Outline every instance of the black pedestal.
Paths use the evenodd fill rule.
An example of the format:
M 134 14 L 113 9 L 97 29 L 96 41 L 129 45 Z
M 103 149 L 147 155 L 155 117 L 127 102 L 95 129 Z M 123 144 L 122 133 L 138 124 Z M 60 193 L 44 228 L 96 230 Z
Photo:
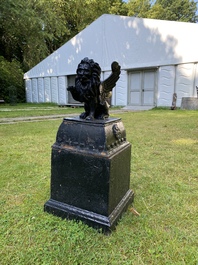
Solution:
M 134 194 L 129 188 L 130 176 L 131 148 L 130 143 L 126 141 L 126 133 L 121 119 L 115 119 L 88 121 L 77 118 L 65 118 L 57 133 L 56 141 L 52 148 L 51 173 L 51 199 L 45 203 L 44 210 L 60 217 L 80 220 L 95 228 L 102 228 L 103 231 L 107 231 L 113 228 L 123 212 L 133 200 Z

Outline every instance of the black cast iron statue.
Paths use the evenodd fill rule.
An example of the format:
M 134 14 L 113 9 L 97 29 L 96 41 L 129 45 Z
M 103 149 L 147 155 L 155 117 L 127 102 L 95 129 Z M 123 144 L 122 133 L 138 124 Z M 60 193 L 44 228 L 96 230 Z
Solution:
M 109 105 L 107 101 L 111 94 L 112 90 L 115 86 L 118 79 L 120 75 L 120 65 L 114 61 L 111 65 L 112 72 L 110 76 L 106 79 L 104 81 L 100 81 L 101 69 L 98 63 L 94 62 L 95 61 L 86 57 L 80 62 L 76 71 L 77 75 L 75 81 L 75 86 L 71 86 L 66 89 L 70 91 L 74 99 L 80 102 L 83 102 L 85 111 L 80 116 L 81 119 L 92 120 L 97 119 L 101 119 L 103 120 L 109 117 Z
M 52 145 L 51 166 L 51 190 L 50 199 L 44 204 L 44 210 L 62 218 L 80 220 L 93 227 L 108 233 L 115 227 L 122 214 L 127 208 L 134 198 L 134 193 L 130 188 L 131 145 L 126 139 L 126 131 L 120 118 L 109 118 L 108 98 L 120 75 L 120 67 L 117 62 L 113 62 L 111 66 L 112 72 L 108 78 L 102 82 L 100 80 L 101 69 L 98 63 L 95 62 L 91 59 L 85 58 L 78 64 L 75 86 L 68 87 L 74 99 L 84 103 L 84 107 L 85 111 L 78 117 L 65 117 L 58 130 L 56 138 L 56 142 Z

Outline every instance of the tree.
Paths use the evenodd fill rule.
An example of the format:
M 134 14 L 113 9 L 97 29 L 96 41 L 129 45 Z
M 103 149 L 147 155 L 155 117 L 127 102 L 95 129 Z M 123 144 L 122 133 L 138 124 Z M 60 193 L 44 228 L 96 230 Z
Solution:
M 108 12 L 110 14 L 123 15 L 127 16 L 127 4 L 121 0 L 116 0 L 118 1 L 113 1 L 113 2 L 110 6 Z
M 8 98 L 8 88 L 11 86 L 16 86 L 18 93 L 18 98 L 21 102 L 24 95 L 23 73 L 43 59 L 52 51 L 55 46 L 56 49 L 55 43 L 63 34 L 67 34 L 68 32 L 65 26 L 64 15 L 55 0 L 51 0 L 50 2 L 41 0 L 36 1 L 26 0 L 0 0 L 0 47 L 1 45 L 0 54 L 1 58 L 0 63 L 0 97 L 3 97 L 7 102 Z M 15 82 L 17 78 L 19 82 Z
M 131 16 L 157 19 L 168 20 L 178 21 L 189 22 L 197 22 L 198 18 L 196 14 L 197 8 L 197 6 L 196 1 L 186 0 L 156 0 L 154 4 L 151 3 L 154 1 L 144 0 L 130 0 L 127 4 L 127 8 L 128 10 L 127 15 Z
M 25 93 L 23 79 L 23 72 L 22 72 L 20 63 L 18 61 L 14 60 L 12 62 L 8 62 L 4 57 L 0 56 L 0 98 L 2 98 L 6 101 L 4 102 L 10 102 L 9 92 L 9 88 L 13 86 L 16 90 L 18 101 L 23 102 L 25 98 Z
M 127 5 L 128 12 L 127 15 L 130 16 L 145 18 L 147 17 L 147 14 L 151 7 L 151 4 L 149 0 L 130 0 Z
M 2 0 L 0 3 L 0 32 L 1 36 L 0 43 L 2 48 L 0 54 L 10 62 L 15 59 L 21 62 L 24 70 L 26 70 L 33 66 L 49 54 L 50 47 L 48 46 L 51 40 L 53 42 L 67 32 L 64 21 L 64 15 L 55 0 L 48 1 L 14 0 L 16 1 L 8 0 Z
M 125 3 L 121 0 L 99 0 L 101 1 L 95 0 L 72 0 L 68 1 L 65 1 L 63 7 L 66 18 L 67 27 L 69 28 L 73 36 L 75 35 L 89 25 L 96 19 L 102 15 L 105 14 L 114 14 L 125 15 L 127 14 L 126 7 L 126 3 Z
M 187 22 L 197 22 L 197 18 L 196 13 L 197 9 L 197 5 L 195 1 L 183 0 L 156 0 L 156 2 L 151 9 L 148 14 L 148 17 L 166 20 L 178 21 Z

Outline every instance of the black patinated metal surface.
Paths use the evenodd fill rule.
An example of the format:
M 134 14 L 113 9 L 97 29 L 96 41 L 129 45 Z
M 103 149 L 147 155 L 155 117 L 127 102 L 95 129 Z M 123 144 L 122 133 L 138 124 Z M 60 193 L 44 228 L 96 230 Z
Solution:
M 74 118 L 65 118 L 62 123 L 57 133 L 56 141 L 52 147 L 51 170 L 51 196 L 44 206 L 45 211 L 64 218 L 70 218 L 80 220 L 95 228 L 102 228 L 103 231 L 109 231 L 113 229 L 118 220 L 127 207 L 133 200 L 133 191 L 129 189 L 130 175 L 131 151 L 131 145 L 126 139 L 126 133 L 121 119 L 114 118 L 110 118 L 106 120 L 92 120 L 94 121 L 84 120 L 76 117 Z
M 120 65 L 114 61 L 111 65 L 112 74 L 108 78 L 103 81 L 100 80 L 101 70 L 99 64 L 92 59 L 86 57 L 80 62 L 77 68 L 76 72 L 77 74 L 75 80 L 75 86 L 71 86 L 66 89 L 70 91 L 74 99 L 80 102 L 83 102 L 85 111 L 80 116 L 81 119 L 91 120 L 98 119 L 105 119 L 109 117 L 109 107 L 108 100 L 111 95 L 112 90 L 115 86 L 119 78 L 121 72 L 120 69 Z
M 108 99 L 111 95 L 112 90 L 120 76 L 120 67 L 117 62 L 113 62 L 111 66 L 112 72 L 110 76 L 102 82 L 100 80 L 101 69 L 98 63 L 94 62 L 92 59 L 84 58 L 78 65 L 75 85 L 68 88 L 74 99 L 84 103 L 85 112 L 82 113 L 79 118 L 65 118 L 62 123 L 57 133 L 56 141 L 52 147 L 51 168 L 51 196 L 44 206 L 44 210 L 55 215 L 65 218 L 70 218 L 80 220 L 95 228 L 102 228 L 103 231 L 109 231 L 114 228 L 121 215 L 132 201 L 134 196 L 133 191 L 129 189 L 130 177 L 131 149 L 131 145 L 126 139 L 126 133 L 121 119 L 109 118 L 109 112 Z

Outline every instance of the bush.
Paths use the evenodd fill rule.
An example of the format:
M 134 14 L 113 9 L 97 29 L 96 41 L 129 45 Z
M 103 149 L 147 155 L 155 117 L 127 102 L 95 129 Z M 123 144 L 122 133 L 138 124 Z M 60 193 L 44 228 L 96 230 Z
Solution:
M 13 93 L 15 93 L 14 97 L 17 97 L 17 102 L 25 102 L 25 90 L 23 80 L 23 71 L 22 71 L 20 63 L 18 61 L 14 60 L 11 62 L 7 61 L 4 57 L 0 56 L 0 98 L 5 100 L 6 103 L 12 103 L 13 99 Z

